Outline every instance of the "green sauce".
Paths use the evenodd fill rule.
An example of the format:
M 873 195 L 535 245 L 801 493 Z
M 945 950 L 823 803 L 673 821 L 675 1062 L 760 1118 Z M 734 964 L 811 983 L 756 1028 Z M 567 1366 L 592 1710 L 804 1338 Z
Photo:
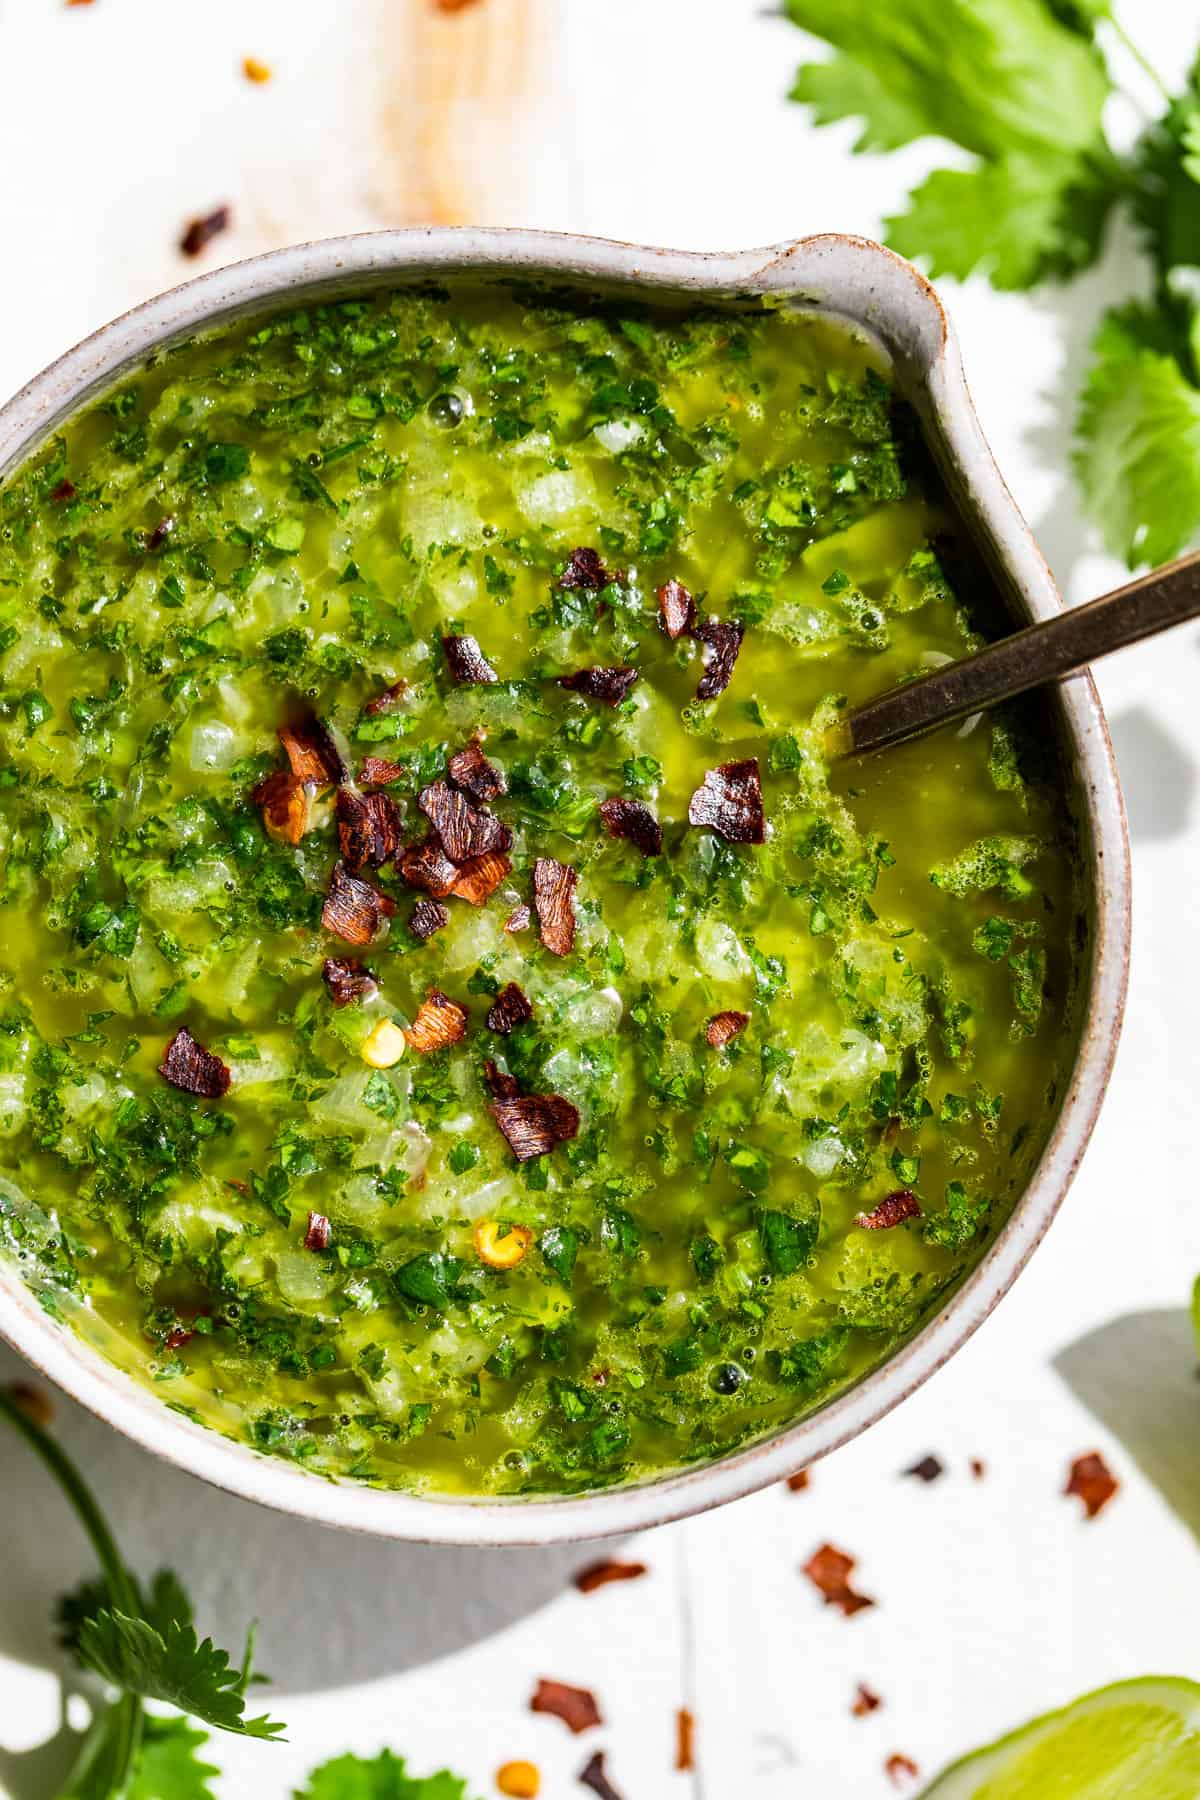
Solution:
M 938 1304 L 1002 1224 L 1045 1138 L 1068 1045 L 1077 911 L 1060 773 L 1039 715 L 995 717 L 856 767 L 825 752 L 840 709 L 978 641 L 980 581 L 876 351 L 836 325 L 769 312 L 663 315 L 501 288 L 401 292 L 256 320 L 173 349 L 72 422 L 0 495 L 0 1238 L 46 1302 L 178 1409 L 322 1473 L 447 1492 L 510 1494 L 588 1489 L 719 1454 L 816 1406 L 877 1363 Z M 418 801 L 475 733 L 507 788 L 484 807 L 512 833 L 502 880 L 482 904 L 446 897 L 447 923 L 423 941 L 407 923 L 421 899 L 393 862 L 361 873 L 395 910 L 366 948 L 343 944 L 321 924 L 339 843 L 328 782 L 299 795 L 308 828 L 296 844 L 268 835 L 255 789 L 287 764 L 277 728 L 306 709 L 331 729 L 353 783 L 367 755 L 404 766 L 386 787 L 410 846 L 431 829 Z M 732 841 L 688 813 L 709 772 L 753 761 L 762 787 L 764 842 Z M 462 1041 L 375 1068 L 361 1054 L 384 1020 L 409 1028 L 432 988 L 467 1012 Z M 558 955 L 510 914 L 530 901 L 537 858 L 574 871 L 574 944 Z M 499 1127 L 497 1096 L 551 1096 L 576 1129 L 522 1162 Z M 181 1026 L 230 1072 L 227 1093 L 181 1093 L 157 1071 Z M 662 827 L 662 853 L 606 830 L 602 801 L 638 801 Z M 365 998 L 335 1006 L 321 973 L 326 958 L 357 958 L 375 978 Z M 745 628 L 726 686 L 706 700 L 696 690 L 724 655 L 707 619 Z M 615 704 L 557 679 L 593 667 L 637 671 Z M 694 596 L 693 630 L 669 637 L 655 592 L 675 580 Z M 470 636 L 498 679 L 457 681 L 444 639 Z M 533 1011 L 508 1034 L 488 1029 L 487 1012 L 511 982 Z M 492 1239 L 516 1266 L 489 1268 L 475 1248 L 481 1221 Z M 718 1014 L 748 1016 L 724 1043 Z

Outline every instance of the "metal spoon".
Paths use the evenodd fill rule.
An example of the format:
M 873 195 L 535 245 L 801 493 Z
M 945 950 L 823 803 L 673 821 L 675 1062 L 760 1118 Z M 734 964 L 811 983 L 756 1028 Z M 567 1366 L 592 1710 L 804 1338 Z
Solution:
M 1200 552 L 1151 572 L 1098 599 L 1021 630 L 973 654 L 892 689 L 856 709 L 841 724 L 838 737 L 847 754 L 862 754 L 891 746 L 936 727 L 980 711 L 1048 681 L 1074 673 L 1106 654 L 1200 615 Z

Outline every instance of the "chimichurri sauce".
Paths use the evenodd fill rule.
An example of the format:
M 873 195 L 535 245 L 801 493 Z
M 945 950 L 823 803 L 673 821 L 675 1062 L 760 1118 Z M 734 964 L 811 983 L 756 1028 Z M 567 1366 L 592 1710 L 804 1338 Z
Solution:
M 954 527 L 876 350 L 839 326 L 774 311 L 671 315 L 492 286 L 404 291 L 255 319 L 171 350 L 71 422 L 0 495 L 0 1236 L 45 1301 L 180 1410 L 317 1471 L 414 1489 L 503 1494 L 581 1490 L 716 1455 L 817 1405 L 882 1359 L 942 1298 L 1003 1222 L 1047 1133 L 1068 1032 L 1076 919 L 1070 833 L 1048 734 L 1001 714 L 866 764 L 829 761 L 826 735 L 842 708 L 975 643 L 974 582 L 952 586 Z

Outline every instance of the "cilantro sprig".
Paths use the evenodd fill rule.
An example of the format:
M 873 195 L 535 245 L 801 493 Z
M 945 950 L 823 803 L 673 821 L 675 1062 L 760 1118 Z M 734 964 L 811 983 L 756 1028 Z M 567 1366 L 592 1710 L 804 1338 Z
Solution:
M 851 117 L 862 122 L 855 150 L 886 153 L 927 137 L 941 138 L 967 154 L 969 166 L 937 169 L 910 193 L 906 209 L 885 221 L 888 244 L 940 276 L 984 275 L 998 290 L 1020 290 L 1078 274 L 1098 260 L 1109 220 L 1118 209 L 1132 217 L 1152 268 L 1152 294 L 1108 313 L 1096 336 L 1078 410 L 1074 464 L 1087 510 L 1101 525 L 1107 547 L 1131 565 L 1169 560 L 1200 533 L 1200 60 L 1180 93 L 1172 98 L 1112 15 L 1109 0 L 808 0 L 785 0 L 791 21 L 833 46 L 832 57 L 800 66 L 791 97 L 810 106 L 819 125 Z M 1118 151 L 1106 133 L 1107 103 L 1120 86 L 1121 52 L 1148 72 L 1166 107 L 1129 150 Z
M 176 1575 L 163 1569 L 144 1587 L 125 1564 L 106 1518 L 79 1470 L 39 1421 L 21 1389 L 0 1387 L 0 1417 L 22 1435 L 57 1481 L 95 1551 L 101 1576 L 85 1581 L 58 1603 L 59 1639 L 84 1669 L 101 1677 L 116 1692 L 109 1704 L 95 1709 L 72 1770 L 56 1800 L 216 1800 L 209 1782 L 221 1772 L 200 1756 L 209 1739 L 191 1719 L 239 1735 L 277 1741 L 285 1726 L 265 1715 L 246 1718 L 246 1691 L 251 1682 L 266 1680 L 253 1669 L 254 1631 L 250 1630 L 240 1666 L 209 1639 L 199 1640 L 193 1624 L 191 1602 Z M 315 1768 L 293 1800 L 468 1800 L 465 1782 L 444 1769 L 423 1778 L 409 1773 L 405 1761 L 386 1748 L 372 1759 L 346 1753 Z M 163 1716 L 145 1711 L 144 1701 L 165 1702 L 191 1717 Z
M 161 1701 L 221 1730 L 266 1739 L 275 1738 L 285 1727 L 265 1715 L 246 1718 L 246 1689 L 254 1679 L 252 1630 L 239 1667 L 209 1639 L 200 1640 L 193 1626 L 191 1602 L 176 1576 L 163 1570 L 144 1588 L 124 1562 L 106 1518 L 81 1473 L 17 1395 L 0 1388 L 0 1417 L 18 1431 L 54 1476 L 88 1537 L 100 1565 L 100 1579 L 86 1582 L 61 1602 L 59 1616 L 64 1643 L 83 1668 L 99 1676 L 117 1692 L 108 1705 L 97 1709 L 60 1800 L 209 1800 L 208 1778 L 217 1771 L 201 1761 L 197 1752 L 207 1739 L 181 1719 L 163 1719 L 146 1713 L 144 1701 Z

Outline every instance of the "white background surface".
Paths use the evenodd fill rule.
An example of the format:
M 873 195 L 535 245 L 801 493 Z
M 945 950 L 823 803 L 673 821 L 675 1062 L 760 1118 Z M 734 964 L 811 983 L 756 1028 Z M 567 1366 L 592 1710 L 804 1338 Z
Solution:
M 815 1471 L 807 1493 L 774 1492 L 636 1541 L 649 1578 L 582 1598 L 566 1582 L 589 1552 L 436 1552 L 355 1541 L 272 1517 L 161 1467 L 63 1404 L 62 1439 L 89 1469 L 138 1568 L 172 1562 L 196 1593 L 201 1625 L 226 1642 L 256 1613 L 288 1745 L 213 1743 L 226 1797 L 283 1798 L 321 1756 L 390 1744 L 424 1771 L 448 1762 L 490 1797 L 497 1764 L 524 1755 L 542 1765 L 547 1799 L 581 1793 L 574 1775 L 597 1746 L 625 1800 L 867 1800 L 893 1792 L 882 1765 L 903 1750 L 929 1774 L 947 1756 L 1089 1686 L 1147 1671 L 1200 1674 L 1200 1394 L 1184 1307 L 1200 1255 L 1194 1124 L 1200 1081 L 1200 634 L 1191 628 L 1100 670 L 1131 814 L 1136 904 L 1132 997 L 1110 1099 L 1081 1175 L 1050 1238 L 999 1313 L 944 1372 L 888 1421 Z M 200 266 L 297 239 L 429 215 L 565 228 L 698 248 L 744 247 L 830 227 L 870 232 L 932 159 L 924 145 L 887 160 L 850 158 L 851 128 L 817 133 L 784 97 L 804 40 L 755 0 L 483 0 L 475 13 L 433 20 L 423 0 L 346 0 L 334 7 L 285 0 L 106 0 L 70 10 L 55 0 L 0 0 L 0 396 L 115 311 L 192 272 L 173 247 L 187 218 L 229 200 L 236 222 Z M 1089 597 L 1119 577 L 1082 526 L 1065 472 L 1070 394 L 1090 324 L 1137 267 L 1132 241 L 1118 233 L 1101 268 L 1068 291 L 1029 299 L 947 289 L 985 429 L 1071 600 Z M 54 1594 L 90 1568 L 80 1534 L 23 1449 L 0 1444 L 0 1792 L 42 1800 L 60 1704 L 49 1620 Z M 1200 9 L 1184 0 L 1142 0 L 1126 14 L 1147 52 L 1175 79 L 1200 38 Z M 822 1605 L 798 1568 L 826 1538 L 860 1558 L 860 1583 L 880 1604 L 849 1621 Z M 580 1740 L 526 1708 L 539 1674 L 595 1687 L 607 1724 Z M 1071 1457 L 1096 1447 L 1121 1476 L 1123 1492 L 1094 1524 L 1060 1494 Z M 676 1706 L 696 1712 L 698 1772 L 672 1773 Z M 928 1450 L 945 1459 L 948 1475 L 928 1488 L 898 1472 Z M 848 1709 L 860 1678 L 884 1695 L 884 1708 L 860 1721 Z M 253 88 L 239 72 L 246 53 L 272 64 L 272 83 Z M 441 57 L 437 104 L 421 99 L 426 58 Z

